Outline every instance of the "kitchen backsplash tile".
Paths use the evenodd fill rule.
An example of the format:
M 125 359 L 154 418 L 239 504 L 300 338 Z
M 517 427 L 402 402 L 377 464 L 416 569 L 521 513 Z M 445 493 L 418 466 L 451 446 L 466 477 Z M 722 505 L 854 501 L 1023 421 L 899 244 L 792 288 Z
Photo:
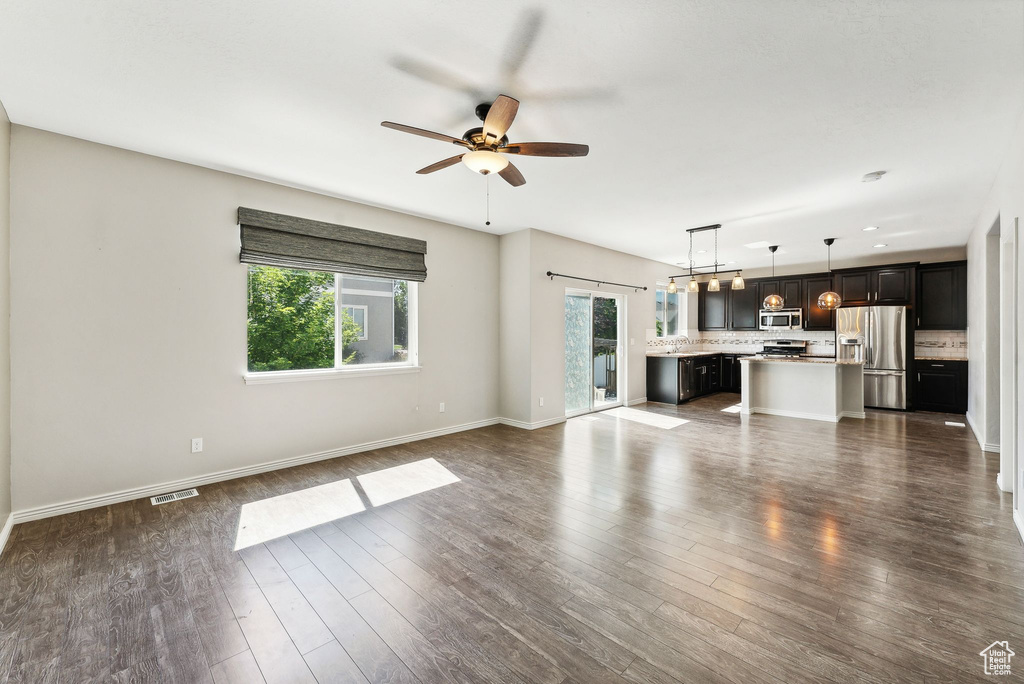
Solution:
M 948 359 L 957 359 L 966 360 L 968 353 L 966 331 L 926 331 L 920 330 L 915 332 L 915 357 L 919 358 L 928 357 Z
M 716 351 L 726 353 L 752 354 L 761 351 L 764 341 L 783 339 L 807 340 L 808 344 L 807 352 L 812 355 L 835 356 L 835 337 L 833 332 L 777 331 L 700 332 L 694 337 L 680 336 L 659 338 L 654 336 L 654 330 L 649 330 L 647 337 L 647 351 L 653 353 L 664 351 L 665 347 L 674 347 L 678 350 L 701 351 Z

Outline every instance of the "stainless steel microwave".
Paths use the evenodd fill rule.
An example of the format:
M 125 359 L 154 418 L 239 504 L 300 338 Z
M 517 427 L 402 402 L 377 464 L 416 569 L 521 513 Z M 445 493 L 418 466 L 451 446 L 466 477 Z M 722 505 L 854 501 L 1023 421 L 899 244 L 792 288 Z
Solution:
M 783 309 L 779 311 L 761 310 L 759 314 L 759 330 L 800 330 L 803 328 L 802 321 L 802 313 L 800 309 Z

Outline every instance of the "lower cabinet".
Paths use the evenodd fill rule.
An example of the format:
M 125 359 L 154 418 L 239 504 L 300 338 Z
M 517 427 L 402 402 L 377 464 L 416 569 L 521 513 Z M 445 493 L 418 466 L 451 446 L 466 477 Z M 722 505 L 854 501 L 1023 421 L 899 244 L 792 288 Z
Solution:
M 739 360 L 740 355 L 732 354 L 723 354 L 721 360 L 721 390 L 731 392 L 741 392 L 741 364 Z
M 918 410 L 965 414 L 967 407 L 967 362 L 958 360 L 928 361 L 915 361 L 914 391 L 913 396 L 913 407 Z
M 709 355 L 682 357 L 654 356 L 647 357 L 647 399 L 654 402 L 678 404 L 693 398 L 720 391 L 740 391 L 739 363 L 737 355 L 707 354 Z

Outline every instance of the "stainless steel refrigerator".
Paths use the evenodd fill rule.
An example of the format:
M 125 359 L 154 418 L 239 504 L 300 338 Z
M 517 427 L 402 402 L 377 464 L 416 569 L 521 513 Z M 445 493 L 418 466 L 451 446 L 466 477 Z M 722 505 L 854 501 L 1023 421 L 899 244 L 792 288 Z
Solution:
M 836 310 L 837 340 L 837 358 L 842 359 L 856 359 L 864 362 L 864 405 L 870 407 L 906 409 L 906 308 L 901 306 L 870 306 L 866 307 L 844 307 Z

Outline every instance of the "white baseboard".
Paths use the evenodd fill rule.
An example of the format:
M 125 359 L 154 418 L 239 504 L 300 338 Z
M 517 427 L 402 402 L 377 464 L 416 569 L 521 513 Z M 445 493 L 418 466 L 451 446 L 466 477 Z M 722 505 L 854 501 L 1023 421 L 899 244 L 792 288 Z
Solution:
M 969 412 L 965 414 L 967 422 L 975 436 L 982 450 L 986 452 L 995 453 L 1000 453 L 1000 445 L 985 442 L 976 426 L 973 416 Z
M 10 517 L 16 524 L 114 504 L 247 476 L 386 447 L 418 441 L 497 424 L 499 419 L 493 418 L 474 422 L 432 430 L 304 455 L 238 468 L 221 471 L 195 477 L 125 490 L 61 503 L 16 511 Z
M 843 411 L 840 415 L 840 419 L 846 417 L 857 419 L 866 419 L 866 412 L 862 411 L 861 412 L 849 411 Z
M 647 396 L 640 398 L 632 400 L 628 400 L 625 405 L 628 406 L 632 406 L 640 404 L 647 403 L 648 401 Z
M 14 523 L 14 516 L 13 512 L 9 514 L 0 532 L 0 556 L 2 556 L 6 544 L 10 536 Z
M 837 423 L 843 416 L 830 416 L 819 414 L 815 414 L 774 409 L 753 407 L 748 410 L 741 410 L 741 414 L 749 415 L 754 413 L 761 414 L 821 421 Z M 850 417 L 856 417 L 852 413 Z M 862 413 L 860 417 L 865 417 Z
M 496 420 L 501 424 L 527 430 L 533 430 L 561 423 L 565 422 L 566 418 L 562 416 L 557 417 L 541 421 L 533 422 L 520 421 L 508 418 L 500 418 Z

